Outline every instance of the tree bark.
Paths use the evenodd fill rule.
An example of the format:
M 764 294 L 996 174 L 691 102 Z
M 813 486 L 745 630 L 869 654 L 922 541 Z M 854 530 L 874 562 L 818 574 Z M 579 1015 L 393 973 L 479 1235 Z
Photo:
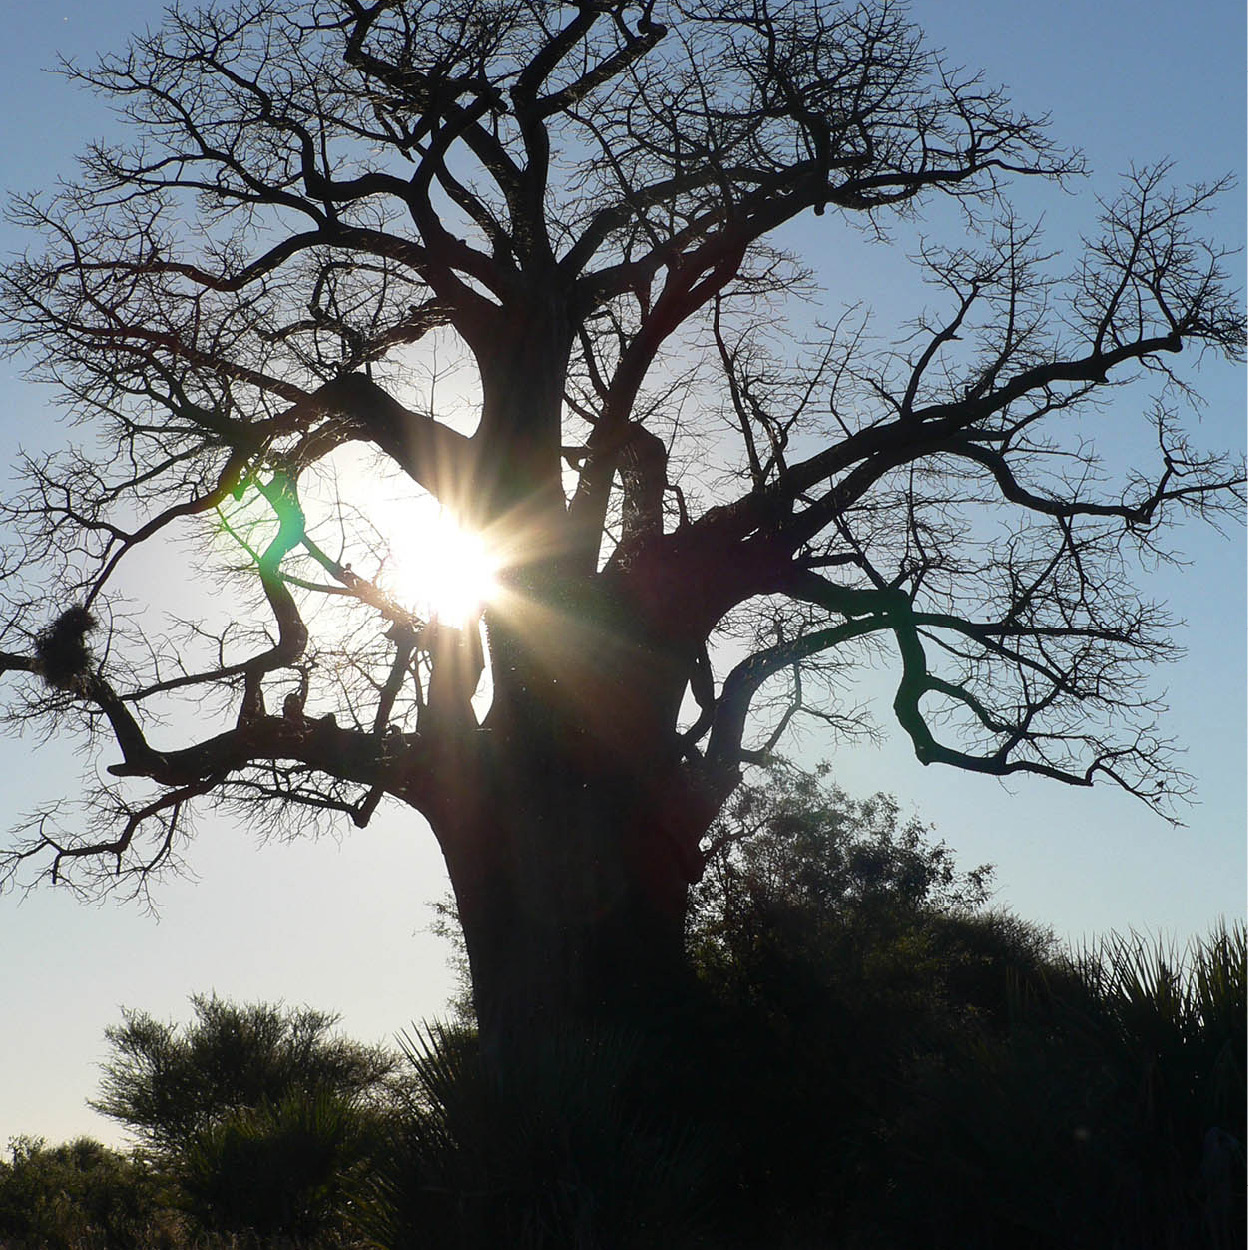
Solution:
M 663 1015 L 680 1000 L 686 977 L 683 937 L 689 885 L 698 869 L 679 819 L 679 795 L 665 794 L 653 778 L 622 770 L 613 774 L 530 729 L 488 751 L 485 770 L 462 788 L 438 832 L 444 848 L 466 941 L 481 1038 L 487 1051 L 501 1052 L 567 1031 L 584 1034 L 603 1027 L 646 1031 L 661 1026 Z

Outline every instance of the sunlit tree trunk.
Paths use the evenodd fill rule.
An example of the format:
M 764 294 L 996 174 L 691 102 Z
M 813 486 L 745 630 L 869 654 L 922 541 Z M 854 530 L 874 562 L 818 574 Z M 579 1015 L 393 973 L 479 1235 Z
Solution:
M 698 794 L 676 768 L 671 752 L 641 740 L 630 754 L 620 747 L 637 732 L 639 705 L 602 703 L 597 723 L 571 714 L 554 681 L 525 690 L 524 698 L 488 718 L 484 746 L 464 768 L 445 777 L 446 798 L 433 824 L 443 846 L 466 940 L 478 1017 L 486 1047 L 496 1049 L 565 1030 L 584 1031 L 603 1026 L 645 1030 L 662 1025 L 663 1014 L 680 998 L 685 982 L 683 935 L 689 888 L 702 867 L 696 844 L 713 814 L 713 801 Z

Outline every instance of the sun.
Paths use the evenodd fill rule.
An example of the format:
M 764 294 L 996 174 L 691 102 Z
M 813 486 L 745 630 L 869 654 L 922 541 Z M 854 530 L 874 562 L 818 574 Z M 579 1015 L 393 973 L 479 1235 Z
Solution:
M 459 629 L 473 620 L 498 592 L 499 561 L 483 537 L 461 527 L 451 514 L 431 499 L 423 499 L 414 503 L 400 522 L 389 527 L 391 558 L 385 579 L 392 593 L 416 614 Z

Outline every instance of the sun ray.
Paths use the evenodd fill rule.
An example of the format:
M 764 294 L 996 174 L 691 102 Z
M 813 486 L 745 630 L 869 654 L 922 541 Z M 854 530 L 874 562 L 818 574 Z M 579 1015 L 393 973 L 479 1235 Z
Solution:
M 498 591 L 499 560 L 483 537 L 460 526 L 452 515 L 430 498 L 414 501 L 403 525 L 392 533 L 390 560 L 383 579 L 398 599 L 419 615 L 459 629 L 477 617 Z

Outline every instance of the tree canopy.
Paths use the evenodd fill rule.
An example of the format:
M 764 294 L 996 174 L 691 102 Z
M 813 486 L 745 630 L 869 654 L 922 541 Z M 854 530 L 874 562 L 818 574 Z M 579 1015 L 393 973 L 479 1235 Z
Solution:
M 323 1231 L 349 1209 L 375 1159 L 405 1082 L 398 1076 L 396 1055 L 334 1034 L 337 1016 L 316 1010 L 261 1003 L 237 1004 L 212 995 L 192 995 L 195 1020 L 181 1029 L 141 1011 L 124 1010 L 122 1023 L 104 1031 L 111 1050 L 93 1108 L 124 1125 L 140 1142 L 150 1162 L 175 1186 L 181 1204 L 200 1227 L 225 1233 L 312 1235 Z
M 100 1093 L 90 1106 L 127 1127 L 143 1143 L 159 1150 L 185 1149 L 194 1138 L 236 1112 L 279 1105 L 292 1094 L 311 1101 L 320 1092 L 350 1101 L 379 1096 L 395 1069 L 395 1058 L 382 1050 L 332 1035 L 337 1016 L 309 1008 L 290 1008 L 264 1003 L 240 1005 L 208 995 L 193 995 L 194 1022 L 182 1029 L 137 1010 L 123 1010 L 123 1024 L 108 1027 L 104 1033 L 113 1053 L 103 1067 Z
M 193 811 L 214 802 L 272 819 L 341 815 L 362 826 L 387 796 L 427 816 L 447 858 L 480 995 L 591 999 L 644 949 L 675 951 L 708 826 L 748 764 L 762 762 L 800 715 L 848 732 L 861 724 L 841 678 L 883 650 L 898 670 L 892 710 L 920 760 L 998 776 L 1030 773 L 1081 786 L 1106 779 L 1161 807 L 1182 784 L 1144 675 L 1174 651 L 1169 613 L 1136 590 L 1136 559 L 1162 550 L 1175 517 L 1224 515 L 1242 500 L 1242 467 L 1188 438 L 1189 362 L 1207 351 L 1242 360 L 1241 306 L 1201 220 L 1223 183 L 1176 186 L 1165 165 L 1138 168 L 1099 210 L 1080 256 L 1054 256 L 1007 200 L 1014 179 L 1076 180 L 1083 164 L 984 80 L 929 50 L 901 6 L 788 0 L 560 3 L 450 0 L 237 0 L 204 10 L 170 10 L 162 27 L 71 75 L 115 101 L 129 137 L 88 148 L 76 183 L 17 201 L 16 215 L 45 241 L 0 278 L 9 345 L 104 442 L 27 462 L 28 489 L 4 508 L 16 540 L 5 560 L 2 650 L 10 719 L 84 728 L 109 755 L 108 778 L 68 824 L 43 813 L 6 861 L 9 871 L 137 882 L 178 855 Z M 962 208 L 966 230 L 918 256 L 935 296 L 893 343 L 878 347 L 852 312 L 808 345 L 773 332 L 784 300 L 807 289 L 806 269 L 783 248 L 783 227 L 810 213 L 841 241 L 852 224 L 876 236 L 940 197 Z M 486 547 L 498 586 L 461 619 L 414 601 L 392 578 L 372 504 L 383 467 L 435 500 Z M 127 569 L 155 546 L 218 595 L 158 626 L 123 601 Z M 1140 418 L 1154 449 L 1123 466 L 1099 456 L 1091 417 L 1125 380 L 1156 383 Z

